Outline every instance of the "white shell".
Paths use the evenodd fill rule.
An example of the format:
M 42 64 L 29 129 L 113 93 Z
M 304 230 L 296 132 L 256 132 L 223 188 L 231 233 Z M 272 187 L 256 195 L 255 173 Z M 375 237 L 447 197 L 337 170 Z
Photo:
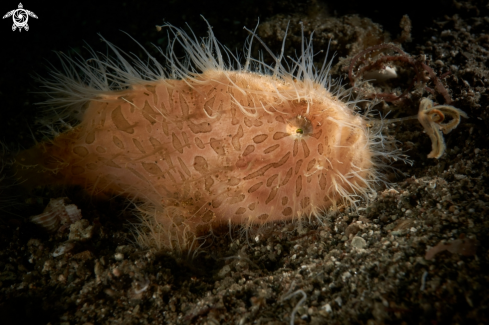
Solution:
M 71 224 L 82 218 L 81 211 L 76 205 L 72 204 L 66 204 L 69 202 L 69 198 L 63 197 L 61 198 L 51 199 L 47 206 L 41 214 L 30 217 L 31 222 L 41 225 L 44 228 L 51 232 L 55 232 L 62 226 L 66 226 Z

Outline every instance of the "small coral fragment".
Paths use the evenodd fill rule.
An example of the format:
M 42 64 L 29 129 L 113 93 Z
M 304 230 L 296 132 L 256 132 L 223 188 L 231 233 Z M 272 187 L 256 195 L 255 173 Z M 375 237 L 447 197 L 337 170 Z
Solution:
M 85 241 L 89 239 L 91 239 L 94 234 L 95 230 L 94 226 L 90 225 L 89 221 L 85 219 L 82 219 L 77 221 L 70 225 L 70 227 L 69 240 L 76 241 Z
M 433 107 L 433 101 L 427 98 L 423 98 L 421 101 L 418 116 L 419 121 L 432 141 L 432 151 L 428 154 L 428 158 L 440 158 L 443 154 L 446 148 L 442 132 L 447 134 L 457 127 L 460 122 L 461 116 L 468 118 L 467 114 L 463 111 L 452 106 L 446 105 L 441 105 Z M 453 118 L 447 123 L 442 124 L 445 118 L 445 114 Z
M 46 229 L 50 232 L 62 231 L 71 224 L 82 218 L 81 211 L 76 205 L 72 204 L 68 204 L 68 198 L 64 197 L 62 198 L 51 199 L 47 206 L 41 214 L 30 217 L 30 221 L 39 225 Z

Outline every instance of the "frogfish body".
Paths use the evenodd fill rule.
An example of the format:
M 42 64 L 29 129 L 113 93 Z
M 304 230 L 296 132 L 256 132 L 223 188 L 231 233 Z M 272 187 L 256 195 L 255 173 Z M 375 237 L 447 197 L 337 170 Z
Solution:
M 188 242 L 219 224 L 242 224 L 246 226 L 319 215 L 324 211 L 366 196 L 376 175 L 371 131 L 367 128 L 365 119 L 327 90 L 327 70 L 315 75 L 312 71 L 312 48 L 307 47 L 293 69 L 285 69 L 278 60 L 274 72 L 265 73 L 246 67 L 233 70 L 224 66 L 212 42 L 213 34 L 203 45 L 170 25 L 180 33 L 175 33 L 196 66 L 207 60 L 206 66 L 198 73 L 182 65 L 179 76 L 168 74 L 154 78 L 136 76 L 119 87 L 95 87 L 93 81 L 101 81 L 100 70 L 87 69 L 89 82 L 73 78 L 71 74 L 58 75 L 56 81 L 47 84 L 52 90 L 62 84 L 65 93 L 76 92 L 76 103 L 82 102 L 79 124 L 61 133 L 50 141 L 42 142 L 15 157 L 18 174 L 33 183 L 83 186 L 91 195 L 123 195 L 137 202 L 148 230 L 142 241 L 164 247 L 189 247 Z M 128 72 L 114 65 L 113 69 L 126 77 Z M 168 60 L 176 60 L 170 52 L 165 55 Z M 120 61 L 125 60 L 116 52 Z

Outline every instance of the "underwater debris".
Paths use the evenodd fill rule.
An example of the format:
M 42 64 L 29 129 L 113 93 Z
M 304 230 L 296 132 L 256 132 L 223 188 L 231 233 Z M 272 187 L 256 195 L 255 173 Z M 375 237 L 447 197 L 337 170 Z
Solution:
M 467 114 L 463 111 L 459 109 L 449 105 L 452 100 L 447 90 L 443 85 L 440 80 L 450 74 L 450 72 L 444 74 L 440 77 L 437 76 L 433 69 L 426 64 L 424 55 L 415 59 L 398 47 L 392 44 L 381 44 L 367 48 L 354 56 L 351 60 L 348 69 L 348 76 L 352 87 L 358 90 L 359 84 L 358 79 L 373 79 L 381 83 L 398 77 L 396 68 L 388 65 L 391 62 L 398 62 L 412 68 L 414 75 L 409 85 L 403 90 L 402 94 L 398 95 L 394 92 L 385 92 L 375 93 L 372 89 L 366 90 L 364 96 L 371 99 L 380 99 L 386 102 L 395 102 L 403 99 L 410 93 L 416 84 L 421 84 L 425 90 L 434 95 L 438 93 L 442 95 L 446 104 L 433 107 L 433 101 L 427 98 L 421 99 L 417 118 L 430 138 L 432 143 L 432 151 L 428 154 L 428 158 L 440 158 L 443 154 L 446 148 L 442 133 L 447 134 L 457 127 L 460 122 L 460 116 L 468 118 Z M 414 115 L 410 117 L 383 120 L 386 122 L 396 122 L 414 119 Z M 441 124 L 445 119 L 445 115 L 451 116 L 452 120 L 447 123 Z M 434 82 L 434 90 L 426 86 L 429 81 Z M 385 51 L 393 51 L 397 55 L 385 55 Z
M 65 197 L 59 198 L 51 199 L 47 206 L 41 214 L 30 217 L 30 221 L 41 226 L 50 232 L 62 231 L 74 223 L 82 218 L 81 211 L 76 205 L 72 204 L 68 204 L 69 199 Z
M 372 73 L 387 75 L 392 79 L 396 69 L 387 65 L 391 62 L 397 62 L 409 66 L 414 73 L 412 80 L 400 95 L 393 93 L 386 92 L 376 93 L 371 91 L 367 91 L 364 96 L 371 99 L 377 98 L 389 102 L 394 102 L 402 99 L 409 94 L 416 84 L 421 83 L 426 91 L 432 94 L 438 93 L 442 95 L 446 104 L 450 104 L 452 100 L 448 92 L 441 82 L 442 78 L 446 77 L 450 73 L 446 73 L 438 77 L 432 68 L 425 63 L 426 57 L 422 56 L 415 58 L 410 55 L 397 46 L 390 44 L 380 44 L 368 48 L 360 52 L 353 57 L 348 68 L 348 75 L 351 86 L 357 90 L 359 84 L 358 79 L 368 77 L 372 77 Z M 434 90 L 427 86 L 428 81 L 434 82 Z M 386 55 L 385 51 L 391 51 L 397 53 L 393 55 Z
M 393 123 L 416 119 L 419 121 L 430 138 L 432 145 L 432 151 L 428 154 L 427 158 L 440 158 L 446 150 L 446 147 L 442 131 L 445 135 L 449 133 L 459 125 L 461 117 L 468 118 L 467 114 L 463 111 L 455 107 L 447 105 L 443 105 L 433 106 L 433 101 L 428 98 L 423 98 L 420 102 L 419 110 L 417 115 L 392 119 L 386 119 L 379 121 L 371 121 L 374 123 Z M 447 114 L 451 119 L 448 123 L 443 123 Z
M 478 241 L 474 239 L 470 238 L 466 238 L 462 235 L 459 239 L 454 240 L 446 244 L 442 241 L 435 246 L 431 248 L 426 252 L 425 259 L 428 260 L 432 260 L 435 256 L 437 254 L 441 252 L 446 250 L 454 254 L 458 254 L 464 256 L 472 256 L 476 254 L 476 252 Z
M 293 292 L 290 292 L 294 289 L 295 285 L 295 281 L 292 281 L 289 288 L 288 292 L 282 296 L 281 301 L 284 301 L 289 299 L 296 295 L 300 294 L 303 296 L 302 297 L 293 309 L 290 316 L 290 320 L 289 325 L 294 325 L 295 323 L 295 316 L 298 310 L 305 302 L 307 298 L 307 294 L 301 289 L 299 289 Z
M 433 106 L 433 101 L 427 98 L 423 98 L 420 103 L 418 118 L 419 121 L 430 138 L 432 143 L 432 151 L 428 154 L 428 158 L 440 158 L 443 154 L 446 148 L 443 134 L 448 134 L 459 125 L 462 116 L 468 118 L 467 114 L 463 111 L 452 106 L 444 105 Z M 445 119 L 445 114 L 453 118 L 449 122 L 442 124 Z

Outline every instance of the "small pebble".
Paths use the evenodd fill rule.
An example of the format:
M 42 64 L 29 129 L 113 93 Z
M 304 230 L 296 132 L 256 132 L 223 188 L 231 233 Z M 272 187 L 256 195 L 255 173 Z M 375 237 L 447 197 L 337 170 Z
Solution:
M 365 240 L 361 237 L 355 236 L 352 240 L 351 245 L 356 248 L 362 249 L 366 247 L 367 244 Z

